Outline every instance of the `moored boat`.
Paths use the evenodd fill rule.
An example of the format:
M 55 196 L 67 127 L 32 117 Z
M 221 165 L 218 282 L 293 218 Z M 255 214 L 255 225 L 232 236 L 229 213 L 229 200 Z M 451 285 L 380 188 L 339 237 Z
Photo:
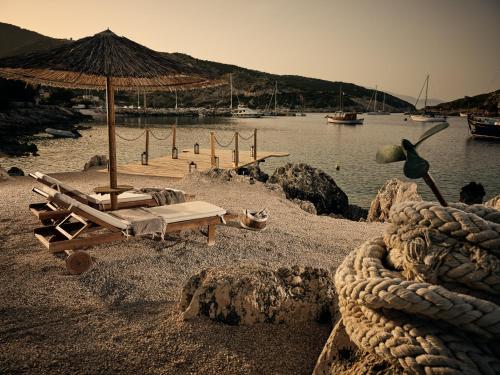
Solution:
M 239 104 L 236 109 L 231 112 L 233 117 L 248 118 L 259 118 L 263 116 L 263 113 L 260 112 L 249 108 L 249 107 Z
M 45 132 L 51 135 L 56 138 L 77 138 L 81 137 L 81 134 L 76 130 L 75 129 L 70 131 L 58 129 L 51 128 L 47 128 L 46 127 Z
M 471 135 L 477 137 L 488 137 L 500 139 L 500 117 L 484 117 L 469 115 L 468 118 L 468 124 Z
M 414 121 L 419 122 L 446 122 L 446 116 L 437 113 L 427 112 L 426 113 L 418 114 L 414 114 L 409 117 Z
M 328 115 L 327 118 L 327 122 L 329 123 L 340 124 L 346 124 L 350 125 L 363 124 L 364 119 L 362 117 L 361 119 L 357 118 L 357 113 L 355 112 L 350 112 L 336 111 L 333 116 Z

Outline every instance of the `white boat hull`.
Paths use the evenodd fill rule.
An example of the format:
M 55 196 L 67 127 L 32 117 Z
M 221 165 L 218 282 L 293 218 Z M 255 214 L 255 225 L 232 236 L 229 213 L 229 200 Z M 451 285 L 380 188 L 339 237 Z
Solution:
M 410 117 L 413 121 L 420 122 L 446 122 L 446 117 L 442 116 L 435 116 L 417 115 L 411 115 Z

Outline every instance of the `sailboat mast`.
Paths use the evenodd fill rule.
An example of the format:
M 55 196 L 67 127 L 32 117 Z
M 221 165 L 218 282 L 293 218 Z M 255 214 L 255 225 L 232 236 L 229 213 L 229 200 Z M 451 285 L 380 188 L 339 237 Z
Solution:
M 376 112 L 377 100 L 378 86 L 376 85 L 374 100 L 374 107 L 373 111 Z
M 277 110 L 277 80 L 275 83 L 275 88 L 274 103 L 274 109 L 276 113 Z
M 426 82 L 426 90 L 425 97 L 424 110 L 425 110 L 427 106 L 428 92 L 429 79 L 429 75 L 427 75 Z
M 137 107 L 139 110 L 140 102 L 140 97 L 139 90 L 137 90 Z
M 339 89 L 339 93 L 340 107 L 340 108 L 341 113 L 343 109 L 342 108 L 342 84 L 341 84 Z
M 383 102 L 383 106 L 382 110 L 384 113 L 385 109 L 385 98 L 386 94 L 384 91 Z
M 232 78 L 232 74 L 231 72 L 229 76 L 230 78 L 230 108 L 232 111 L 233 107 L 233 91 Z
M 178 101 L 177 90 L 175 90 L 175 108 L 177 111 L 178 107 Z

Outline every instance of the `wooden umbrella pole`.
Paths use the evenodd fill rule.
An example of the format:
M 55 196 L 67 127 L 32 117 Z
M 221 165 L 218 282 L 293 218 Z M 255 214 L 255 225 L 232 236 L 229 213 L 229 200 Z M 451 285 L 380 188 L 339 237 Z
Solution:
M 449 206 L 448 205 L 438 188 L 433 179 L 429 173 L 426 173 L 423 177 L 424 180 L 428 186 L 429 186 L 441 205 L 445 207 Z
M 111 76 L 106 78 L 107 111 L 108 140 L 109 142 L 109 162 L 110 184 L 110 188 L 117 188 L 117 172 L 116 149 L 115 126 L 115 119 L 114 96 L 114 90 Z M 116 211 L 117 207 L 117 195 L 112 193 L 110 194 L 111 202 L 111 209 Z

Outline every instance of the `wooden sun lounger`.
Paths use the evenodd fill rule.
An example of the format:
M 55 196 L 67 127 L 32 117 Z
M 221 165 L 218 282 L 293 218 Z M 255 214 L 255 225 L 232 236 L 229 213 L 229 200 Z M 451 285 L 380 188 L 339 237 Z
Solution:
M 111 208 L 111 204 L 109 194 L 101 196 L 97 194 L 86 194 L 52 177 L 38 172 L 28 174 L 33 178 L 44 185 L 56 190 L 69 196 L 80 202 L 90 206 L 101 211 L 106 211 Z M 31 203 L 29 207 L 31 212 L 43 223 L 49 223 L 52 221 L 57 220 L 68 215 L 68 211 L 61 208 L 54 202 Z M 156 200 L 149 194 L 125 192 L 118 197 L 118 208 L 149 207 L 153 207 L 157 206 Z M 186 201 L 190 201 L 194 199 L 195 195 L 184 194 Z
M 64 210 L 69 213 L 55 224 L 34 229 L 35 237 L 52 253 L 66 252 L 69 256 L 66 261 L 67 268 L 72 273 L 81 273 L 90 267 L 90 256 L 82 251 L 72 252 L 72 250 L 82 249 L 101 244 L 124 240 L 135 235 L 130 233 L 131 223 L 105 212 L 99 211 L 49 187 L 45 186 L 39 189 L 35 187 L 38 193 L 46 197 L 50 204 L 54 204 L 59 210 Z M 193 229 L 208 225 L 208 246 L 215 244 L 216 232 L 216 225 L 225 224 L 225 220 L 234 220 L 238 215 L 229 214 L 223 209 L 205 202 L 188 202 L 167 206 L 160 206 L 149 209 L 151 213 L 166 216 L 165 213 L 171 212 L 170 217 L 165 218 L 168 222 L 164 233 L 171 233 L 189 229 Z M 196 206 L 208 207 L 209 213 L 195 213 Z M 142 208 L 133 208 L 126 211 L 141 212 Z M 113 212 L 120 213 L 121 209 Z

